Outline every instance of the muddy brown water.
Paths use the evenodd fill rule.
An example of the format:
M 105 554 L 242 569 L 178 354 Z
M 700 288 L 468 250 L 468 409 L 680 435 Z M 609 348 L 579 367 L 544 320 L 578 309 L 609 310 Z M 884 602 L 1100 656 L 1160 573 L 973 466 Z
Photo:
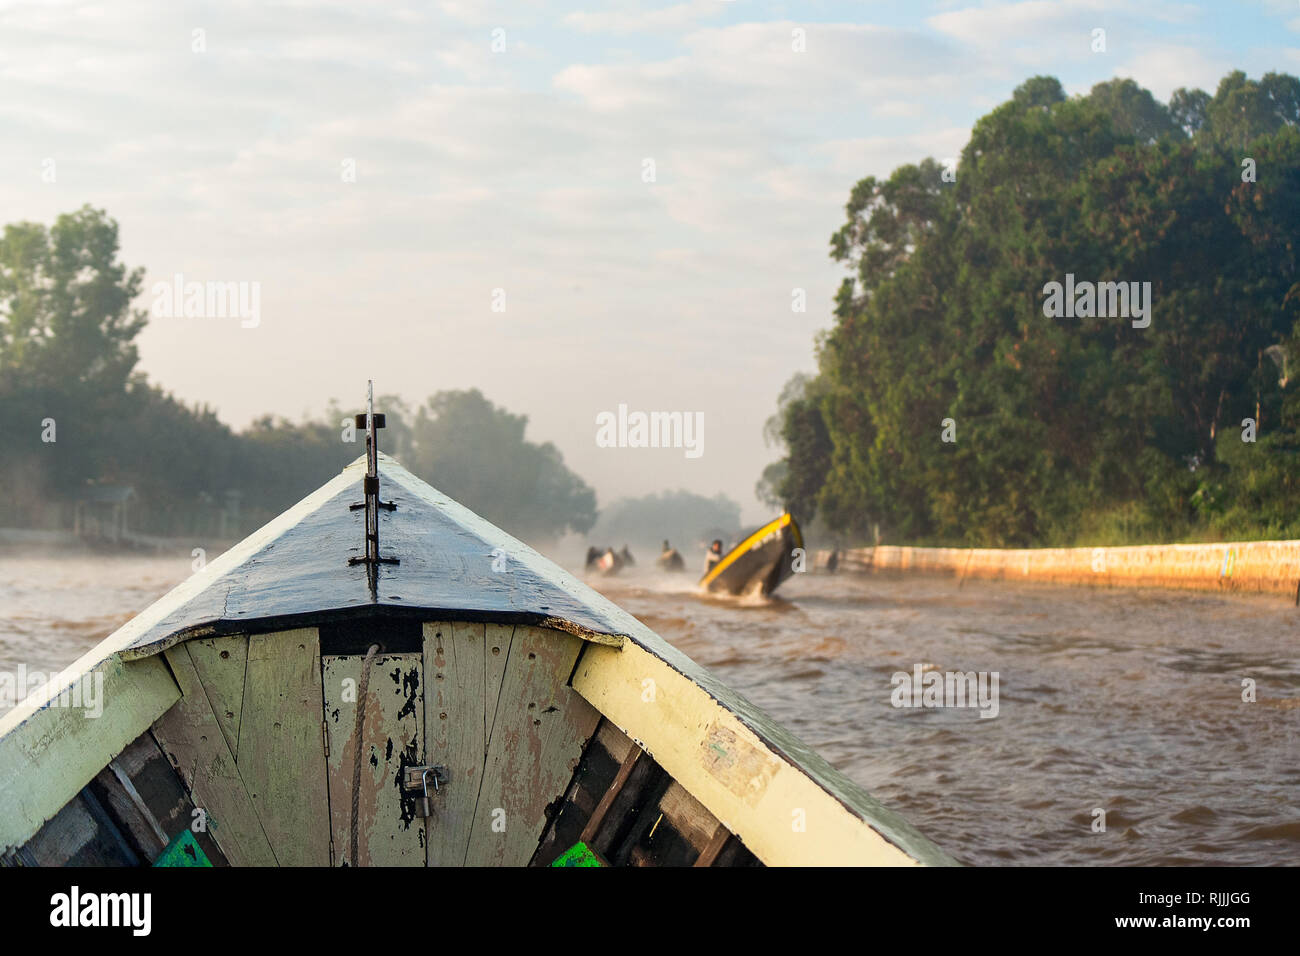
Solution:
M 1108 590 L 915 577 L 797 575 L 782 586 L 778 601 L 748 605 L 702 598 L 663 578 L 630 576 L 590 582 L 763 709 L 959 860 L 972 864 L 1262 865 L 1300 863 L 1300 610 L 1284 599 L 1156 590 Z M 998 716 L 982 719 L 977 708 L 895 708 L 893 675 L 919 665 L 945 672 L 998 672 Z M 1255 703 L 1243 702 L 1243 677 L 1255 681 Z M 1105 810 L 1105 832 L 1093 832 L 1096 809 Z
M 689 579 L 633 568 L 620 577 L 589 581 L 760 707 L 958 859 L 971 864 L 1275 865 L 1300 863 L 1300 611 L 1286 599 L 1150 590 L 1104 590 L 913 577 L 799 575 L 784 584 L 778 601 L 747 603 L 701 598 Z M 0 556 L 0 671 L 65 667 L 190 573 L 190 557 Z M 898 708 L 891 676 L 918 666 L 943 672 L 998 672 L 998 714 L 987 720 L 974 708 Z M 1255 682 L 1255 703 L 1241 700 L 1246 678 Z M 1105 832 L 1094 832 L 1097 808 L 1105 811 Z

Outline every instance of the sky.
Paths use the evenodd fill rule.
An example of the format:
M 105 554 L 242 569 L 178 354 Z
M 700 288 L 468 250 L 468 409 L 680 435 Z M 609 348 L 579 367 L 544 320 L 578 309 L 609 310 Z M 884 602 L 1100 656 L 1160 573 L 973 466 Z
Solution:
M 491 401 L 529 417 L 528 439 L 553 442 L 604 502 L 672 487 L 733 497 L 750 523 L 766 517 L 752 490 L 764 466 L 781 455 L 761 435 L 782 386 L 795 372 L 814 370 L 816 334 L 832 325 L 831 300 L 846 271 L 827 254 L 854 182 L 909 162 L 958 156 L 973 123 L 1032 74 L 1054 74 L 1073 95 L 1114 76 L 1132 77 L 1164 101 L 1180 85 L 1213 90 L 1227 71 L 1300 73 L 1300 0 L 1025 0 L 1021 2 L 758 2 L 754 0 L 570 3 L 537 0 L 160 2 L 0 2 L 0 202 L 4 222 L 52 219 L 89 202 L 120 222 L 123 262 L 147 271 L 139 307 L 155 312 L 139 341 L 142 372 L 182 400 L 207 404 L 236 429 L 269 412 L 295 420 L 322 414 L 330 399 L 359 406 L 367 380 L 415 405 L 441 389 L 479 388 Z M 623 404 L 632 412 L 683 412 L 704 419 L 698 449 L 600 447 L 596 417 Z M 155 285 L 185 282 L 237 282 L 258 293 L 259 317 L 162 314 Z M 1105 52 L 1093 52 L 1095 29 L 1105 30 Z

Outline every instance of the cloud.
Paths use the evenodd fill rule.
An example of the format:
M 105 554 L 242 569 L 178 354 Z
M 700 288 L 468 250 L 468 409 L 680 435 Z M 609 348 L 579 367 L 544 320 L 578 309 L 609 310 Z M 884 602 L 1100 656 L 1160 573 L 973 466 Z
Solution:
M 1115 70 L 1115 76 L 1133 79 L 1151 91 L 1158 100 L 1167 102 L 1173 91 L 1180 87 L 1199 88 L 1213 94 L 1221 78 L 1233 68 L 1231 62 L 1197 48 L 1180 44 L 1152 44 L 1145 47 Z
M 604 9 L 593 11 L 577 11 L 567 14 L 563 21 L 565 25 L 585 33 L 606 33 L 620 35 L 651 33 L 675 33 L 683 31 L 701 21 L 721 15 L 726 9 L 721 0 L 694 0 L 666 7 L 648 8 L 639 3 L 623 4 L 617 9 Z
M 949 43 L 914 31 L 859 24 L 800 24 L 788 21 L 701 29 L 683 37 L 684 54 L 664 61 L 568 66 L 555 77 L 556 88 L 576 95 L 600 111 L 669 106 L 698 113 L 700 103 L 726 105 L 728 125 L 736 125 L 736 118 L 784 113 L 791 118 L 859 106 L 876 98 L 950 93 L 958 83 L 957 74 L 970 61 Z M 795 49 L 793 30 L 806 31 L 802 52 Z
M 827 158 L 831 169 L 843 176 L 863 177 L 873 175 L 879 178 L 886 177 L 900 165 L 918 162 L 928 156 L 940 161 L 959 157 L 970 136 L 970 128 L 965 126 L 937 127 L 923 134 L 916 133 L 902 136 L 861 137 L 829 141 L 818 146 L 817 152 Z
M 1092 51 L 1093 29 L 1105 29 L 1108 51 L 1133 48 L 1152 35 L 1157 26 L 1193 24 L 1204 12 L 1193 4 L 1148 0 L 1137 7 L 1128 0 L 1023 0 L 1019 2 L 966 7 L 930 16 L 925 22 L 941 34 L 986 57 L 1025 68 L 1059 68 L 1065 64 L 1080 63 L 1098 55 Z

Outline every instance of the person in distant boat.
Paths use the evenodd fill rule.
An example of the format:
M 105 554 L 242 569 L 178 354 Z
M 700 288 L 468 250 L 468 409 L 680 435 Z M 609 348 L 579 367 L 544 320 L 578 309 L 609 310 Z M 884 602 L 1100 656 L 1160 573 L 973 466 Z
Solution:
M 685 563 L 680 553 L 675 549 L 671 547 L 669 541 L 665 538 L 661 554 L 657 560 L 657 564 L 661 570 L 672 572 L 679 572 L 685 570 Z
M 635 561 L 626 543 L 625 543 L 619 555 L 620 559 L 623 563 L 625 565 L 629 567 L 635 566 Z
M 722 548 L 724 543 L 719 539 L 714 539 L 711 544 L 706 554 L 706 558 L 704 572 L 707 575 L 722 558 L 723 554 Z
M 589 546 L 586 557 L 586 569 L 590 570 L 597 566 L 602 554 L 601 550 L 593 546 Z
M 611 546 L 600 554 L 596 562 L 596 568 L 605 575 L 610 575 L 618 573 L 624 565 L 623 559 L 620 556 Z

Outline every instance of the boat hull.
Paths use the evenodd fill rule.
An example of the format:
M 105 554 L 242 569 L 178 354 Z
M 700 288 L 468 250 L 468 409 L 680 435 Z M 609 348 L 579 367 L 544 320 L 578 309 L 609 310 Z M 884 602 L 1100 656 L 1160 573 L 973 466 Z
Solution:
M 360 540 L 361 518 L 353 507 L 364 459 L 140 614 L 48 686 L 0 719 L 0 865 L 493 866 L 608 865 L 713 866 L 949 863 L 949 858 L 737 694 L 608 600 L 381 456 L 378 469 L 392 510 L 381 517 L 386 554 L 394 558 L 366 594 L 367 569 L 350 562 L 346 543 Z M 791 806 L 808 820 L 807 831 L 790 826 Z
M 685 571 L 685 562 L 680 553 L 675 549 L 671 549 L 663 553 L 657 560 L 657 567 L 661 570 L 667 572 L 677 573 Z
M 802 536 L 797 524 L 789 514 L 784 514 L 746 538 L 728 553 L 701 578 L 700 586 L 709 592 L 738 596 L 769 595 L 785 580 L 794 573 L 796 550 L 803 547 Z

